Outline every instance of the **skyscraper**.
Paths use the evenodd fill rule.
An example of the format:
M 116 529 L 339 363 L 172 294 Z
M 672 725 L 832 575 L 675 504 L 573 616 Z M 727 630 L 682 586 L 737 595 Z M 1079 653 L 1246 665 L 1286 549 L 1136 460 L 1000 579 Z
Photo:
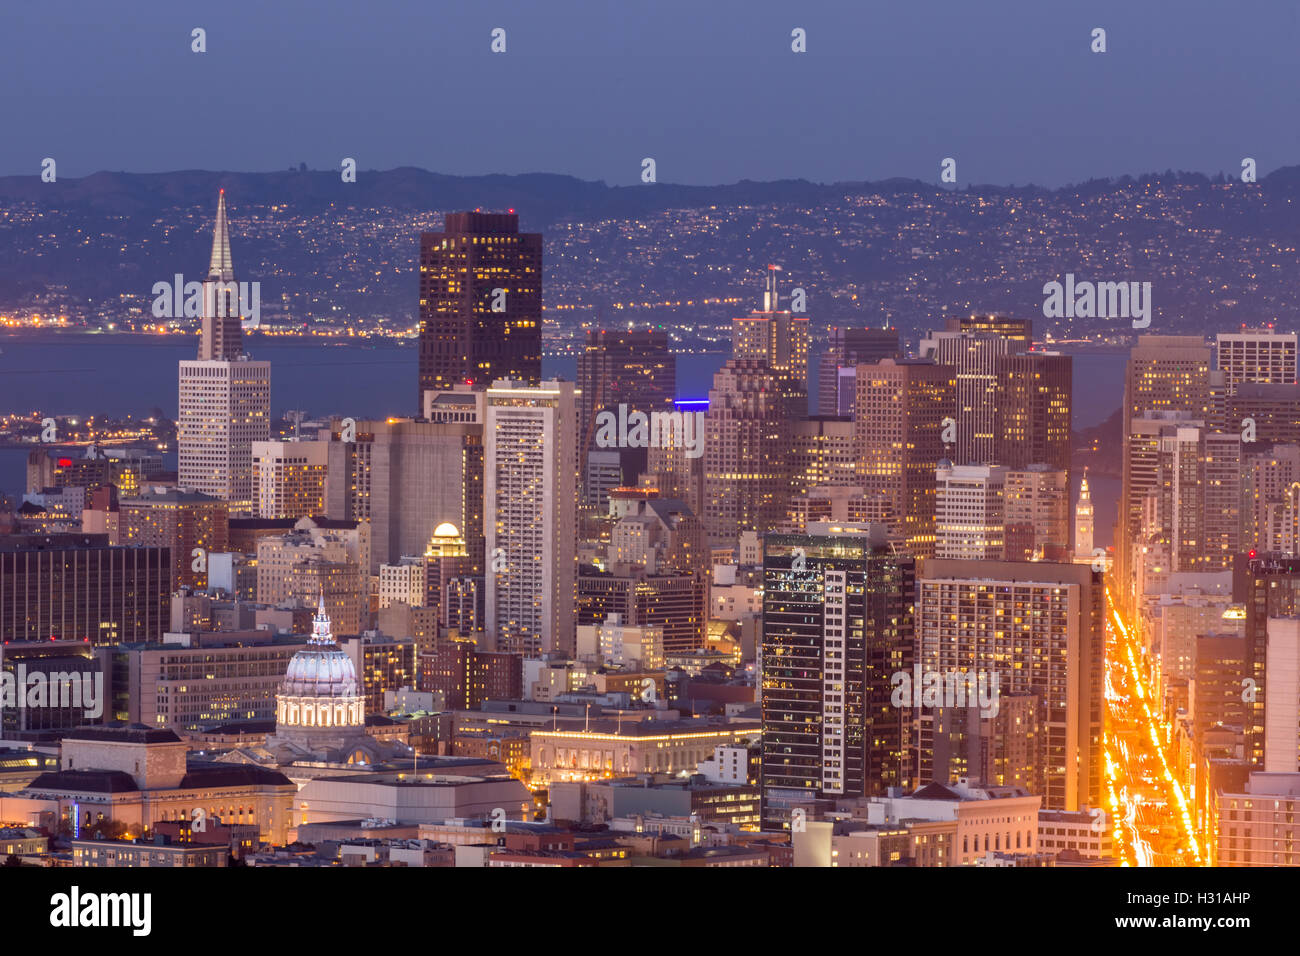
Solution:
M 869 496 L 884 495 L 908 553 L 920 557 L 933 556 L 935 543 L 935 505 L 936 469 L 940 461 L 951 457 L 956 445 L 944 445 L 945 419 L 955 416 L 955 368 L 920 360 L 885 360 L 874 365 L 858 366 L 855 423 L 857 443 L 858 482 Z
M 818 414 L 822 416 L 853 415 L 854 390 L 845 386 L 851 384 L 858 364 L 871 364 L 886 358 L 900 358 L 900 339 L 897 329 L 831 327 L 828 332 L 828 345 L 820 360 L 818 368 Z
M 942 461 L 936 471 L 936 556 L 940 558 L 975 560 L 1001 560 L 1004 552 L 1005 492 L 1007 469 L 1003 466 L 973 465 L 956 466 Z
M 1046 778 L 1039 782 L 1045 808 L 1073 810 L 1098 805 L 1102 797 L 1102 745 L 1104 694 L 1103 661 L 1104 634 L 1102 577 L 1085 565 L 1040 562 L 934 561 L 927 562 L 917 589 L 917 662 L 927 672 L 997 672 L 1001 696 L 1035 695 L 1040 706 L 1041 756 L 1037 763 Z M 919 722 L 922 767 L 934 743 L 928 715 Z
M 808 314 L 779 309 L 780 297 L 777 285 L 779 266 L 769 265 L 767 269 L 763 308 L 732 320 L 733 359 L 762 363 L 773 375 L 791 417 L 801 417 L 807 414 L 807 379 L 810 336 Z
M 461 385 L 453 390 L 426 395 L 425 420 L 397 419 L 356 421 L 352 435 L 337 427 L 331 434 L 327 507 L 330 518 L 368 521 L 371 531 L 371 561 L 368 573 L 377 573 L 380 563 L 397 564 L 403 556 L 422 554 L 438 526 L 448 522 L 463 533 L 474 568 L 482 574 L 483 548 L 484 395 Z
M 617 416 L 620 405 L 626 404 L 629 412 L 639 411 L 648 415 L 655 411 L 672 411 L 676 388 L 676 358 L 670 351 L 667 334 L 662 329 L 630 330 L 588 330 L 585 349 L 577 359 L 577 381 L 580 423 L 581 458 L 585 484 L 590 478 L 589 454 L 602 451 L 595 444 L 597 414 L 606 409 Z M 625 466 L 623 481 L 632 484 L 638 473 L 646 470 L 646 449 L 619 448 L 614 449 Z
M 806 535 L 769 535 L 764 542 L 762 665 L 762 810 L 764 830 L 788 826 L 790 807 L 814 800 L 884 795 L 890 787 L 914 784 L 904 728 L 911 709 L 892 705 L 893 675 L 912 668 L 914 559 L 892 553 L 882 525 L 836 525 L 814 522 Z
M 423 408 L 425 390 L 444 390 L 463 383 L 485 390 L 494 380 L 506 378 L 533 385 L 541 379 L 542 237 L 537 233 L 519 233 L 517 214 L 472 212 L 448 213 L 443 231 L 421 234 L 420 275 L 419 389 L 417 408 Z
M 1035 351 L 1021 354 L 1012 353 L 1000 358 L 997 363 L 997 375 L 994 444 L 995 462 L 1016 469 L 1023 469 L 1033 465 L 1046 465 L 1053 469 L 1069 472 L 1071 465 L 1072 389 L 1073 357 L 1059 353 Z
M 1204 422 L 1209 410 L 1210 351 L 1199 336 L 1164 336 L 1142 335 L 1132 350 L 1127 368 L 1123 412 L 1124 437 L 1122 484 L 1115 543 L 1115 561 L 1116 599 L 1123 608 L 1133 609 L 1134 551 L 1141 524 L 1142 498 L 1155 480 L 1153 442 L 1158 448 L 1159 416 L 1147 413 L 1181 413 L 1185 421 Z M 1138 421 L 1145 415 L 1149 415 L 1143 424 Z
M 1002 359 L 1009 355 L 1015 344 L 1013 340 L 991 333 L 960 333 L 938 332 L 921 341 L 920 356 L 951 367 L 955 370 L 956 424 L 956 450 L 950 457 L 957 464 L 999 464 L 998 420 L 999 404 L 998 388 Z
M 1268 328 L 1217 334 L 1217 367 L 1225 376 L 1225 384 L 1231 389 L 1244 382 L 1251 382 L 1292 385 L 1297 383 L 1297 334 L 1279 332 Z
M 254 513 L 253 442 L 270 440 L 270 362 L 249 360 L 243 352 L 239 311 L 231 301 L 233 274 L 224 191 L 220 195 L 208 277 L 203 285 L 204 303 L 198 360 L 179 362 L 179 413 L 177 422 L 178 482 L 183 488 L 228 501 L 232 517 Z
M 731 359 L 715 375 L 705 419 L 703 520 L 711 547 L 732 548 L 743 530 L 765 534 L 784 520 L 791 486 L 791 442 L 792 420 L 780 390 L 780 381 L 768 365 L 758 360 Z
M 574 383 L 552 380 L 536 386 L 500 379 L 487 390 L 485 459 L 486 543 L 486 627 L 498 650 L 534 656 L 551 651 L 575 652 L 576 534 L 578 483 L 576 471 L 576 399 Z

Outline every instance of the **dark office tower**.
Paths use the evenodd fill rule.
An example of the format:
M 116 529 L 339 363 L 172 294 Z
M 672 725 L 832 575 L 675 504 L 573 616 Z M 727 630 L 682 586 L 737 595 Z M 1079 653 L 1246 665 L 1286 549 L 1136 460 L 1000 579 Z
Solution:
M 1257 553 L 1254 557 L 1247 554 L 1236 554 L 1233 567 L 1233 602 L 1244 605 L 1246 610 L 1245 631 L 1246 677 L 1253 679 L 1253 693 L 1246 695 L 1246 722 L 1245 759 L 1261 771 L 1265 766 L 1265 703 L 1267 699 L 1266 675 L 1268 667 L 1268 622 L 1270 618 L 1293 617 L 1300 613 L 1300 559 L 1276 554 Z
M 1068 472 L 1071 465 L 1072 357 L 1057 353 L 1031 352 L 1007 355 L 1000 359 L 997 372 L 994 461 L 1014 469 L 1023 469 L 1031 465 L 1044 464 L 1051 468 Z
M 801 417 L 807 414 L 807 378 L 810 337 L 809 318 L 806 313 L 779 309 L 780 297 L 777 285 L 779 266 L 769 265 L 767 269 L 763 308 L 732 320 L 733 359 L 763 363 L 777 379 L 777 386 L 791 416 Z
M 761 646 L 762 716 L 761 798 L 763 830 L 789 827 L 790 808 L 813 801 L 884 795 L 889 787 L 914 785 L 906 727 L 912 708 L 893 706 L 891 676 L 912 671 L 915 559 L 893 553 L 887 543 L 886 529 L 879 524 L 843 525 L 814 522 L 806 535 L 769 535 L 764 539 L 763 630 Z
M 830 327 L 827 350 L 821 357 L 818 369 L 818 414 L 822 416 L 852 415 L 855 402 L 855 383 L 856 365 L 874 363 L 883 359 L 900 357 L 900 338 L 896 329 Z
M 874 365 L 859 365 L 856 378 L 857 402 L 854 417 L 859 481 L 867 496 L 883 495 L 895 523 L 894 532 L 905 542 L 906 552 L 918 557 L 933 556 L 935 549 L 936 469 L 940 460 L 952 458 L 954 446 L 944 444 L 944 419 L 955 416 L 956 377 L 954 367 L 921 360 L 885 360 Z
M 637 410 L 649 416 L 653 411 L 672 411 L 676 388 L 676 361 L 669 349 L 668 334 L 661 329 L 588 331 L 586 347 L 577 360 L 580 453 L 585 482 L 589 466 L 588 455 L 594 450 L 600 450 L 596 444 L 596 416 L 604 409 L 618 417 L 620 405 L 626 405 L 628 415 Z M 639 473 L 646 470 L 646 448 L 616 448 L 623 467 L 622 484 L 633 485 Z
M 1217 726 L 1244 727 L 1249 723 L 1250 705 L 1244 701 L 1243 680 L 1249 676 L 1246 659 L 1246 641 L 1241 635 L 1233 633 L 1199 634 L 1195 640 L 1194 669 L 1191 714 L 1194 730 L 1194 741 L 1204 741 L 1208 732 Z
M 1022 352 L 1029 349 L 1033 342 L 1032 319 L 1018 319 L 996 315 L 972 315 L 963 317 L 955 317 L 947 319 L 947 331 L 952 332 L 995 334 L 1012 342 L 1011 352 Z
M 708 408 L 704 415 L 704 503 L 703 519 L 710 547 L 734 548 L 741 533 L 750 530 L 764 535 L 785 518 L 791 487 L 791 436 L 793 423 L 776 374 L 762 361 L 730 359 L 715 375 Z
M 160 640 L 169 623 L 168 603 L 171 580 L 170 548 L 161 546 L 128 547 L 110 546 L 107 535 L 84 534 L 0 536 L 0 639 L 7 641 L 87 640 L 95 645 Z
M 481 391 L 500 378 L 536 384 L 541 376 L 542 275 L 542 235 L 518 232 L 518 215 L 468 212 L 446 214 L 444 231 L 421 233 L 420 286 L 419 409 L 423 409 L 423 393 L 427 390 L 447 390 L 458 384 L 470 384 Z
M 1141 499 L 1136 493 L 1134 452 L 1136 447 L 1130 437 L 1134 432 L 1134 421 L 1151 412 L 1185 413 L 1203 423 L 1208 415 L 1210 399 L 1210 350 L 1199 336 L 1161 336 L 1143 335 L 1132 350 L 1127 368 L 1122 422 L 1125 438 L 1121 501 L 1117 522 L 1114 575 L 1116 583 L 1115 598 L 1120 605 L 1131 612 L 1134 607 L 1133 581 L 1135 569 L 1133 549 L 1141 525 Z
M 203 308 L 199 360 L 237 361 L 242 353 L 242 333 L 238 288 L 235 284 L 224 189 L 220 191 L 208 274 L 203 284 Z

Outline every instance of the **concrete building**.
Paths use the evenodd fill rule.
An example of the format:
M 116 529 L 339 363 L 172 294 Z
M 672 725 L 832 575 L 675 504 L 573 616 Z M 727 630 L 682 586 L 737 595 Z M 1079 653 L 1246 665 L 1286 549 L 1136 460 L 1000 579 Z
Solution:
M 951 458 L 957 446 L 945 444 L 945 420 L 956 420 L 956 373 L 953 366 L 920 361 L 884 360 L 877 364 L 860 366 L 857 375 L 857 402 L 854 419 L 857 437 L 858 483 L 869 496 L 881 495 L 887 500 L 893 526 L 906 552 L 918 557 L 933 556 L 935 546 L 935 474 L 940 461 Z
M 1034 788 L 1048 809 L 1074 810 L 1102 804 L 1103 667 L 1104 623 L 1101 575 L 1084 565 L 1035 562 L 951 561 L 938 559 L 927 562 L 917 590 L 916 633 L 917 661 L 924 671 L 936 673 L 967 672 L 998 674 L 1000 695 L 1036 695 L 1041 709 L 1039 723 L 1045 779 Z M 920 715 L 919 746 L 922 752 L 934 747 L 929 716 Z
M 550 380 L 537 387 L 500 379 L 486 393 L 485 492 L 488 516 L 485 527 L 488 562 L 486 578 L 486 629 L 498 650 L 534 655 L 557 650 L 573 653 L 575 642 L 577 481 L 576 430 L 577 405 L 574 384 Z
M 966 560 L 1001 560 L 1004 551 L 1005 491 L 1008 470 L 1002 466 L 976 465 L 953 466 L 950 462 L 941 462 L 936 471 L 936 557 Z
M 329 442 L 293 440 L 289 441 L 258 441 L 252 445 L 252 457 L 255 480 L 256 514 L 263 518 L 299 518 L 325 514 L 327 505 L 326 492 Z

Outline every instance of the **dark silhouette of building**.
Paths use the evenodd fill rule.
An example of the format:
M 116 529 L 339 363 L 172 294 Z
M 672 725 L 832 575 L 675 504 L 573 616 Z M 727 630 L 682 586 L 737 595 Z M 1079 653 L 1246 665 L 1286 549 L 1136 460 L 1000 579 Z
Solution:
M 425 390 L 447 390 L 460 383 L 484 390 L 495 380 L 505 378 L 537 384 L 541 377 L 542 236 L 537 233 L 519 233 L 517 214 L 472 212 L 447 213 L 444 232 L 421 233 L 420 274 L 419 388 L 416 407 L 422 411 Z

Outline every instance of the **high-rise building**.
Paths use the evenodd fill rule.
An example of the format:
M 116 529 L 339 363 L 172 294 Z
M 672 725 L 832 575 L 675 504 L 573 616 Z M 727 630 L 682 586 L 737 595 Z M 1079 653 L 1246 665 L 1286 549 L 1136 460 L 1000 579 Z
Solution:
M 577 478 L 576 438 L 577 412 L 574 383 L 553 380 L 535 386 L 504 379 L 494 382 L 487 392 L 485 453 L 486 549 L 486 627 L 498 650 L 534 656 L 551 651 L 573 652 L 575 639 Z
M 856 365 L 871 364 L 883 359 L 900 357 L 900 338 L 897 329 L 838 327 L 829 328 L 827 349 L 821 357 L 818 368 L 818 415 L 823 416 L 849 416 L 853 414 L 855 400 L 853 383 L 856 376 Z
M 1004 553 L 1005 491 L 1008 470 L 1003 466 L 975 465 L 954 466 L 945 460 L 936 470 L 936 557 L 943 558 L 973 560 L 1001 560 Z
M 1264 700 L 1264 771 L 1271 773 L 1300 773 L 1300 659 L 1300 616 L 1270 618 L 1267 622 L 1268 655 L 1266 665 L 1266 683 L 1268 693 Z
M 1086 565 L 1037 562 L 958 561 L 928 560 L 917 586 L 916 637 L 918 664 L 927 672 L 997 674 L 1000 695 L 1034 695 L 1038 700 L 1043 779 L 1036 788 L 1046 808 L 1071 810 L 1100 805 L 1102 798 L 1104 683 L 1103 669 L 1104 619 L 1102 576 Z M 923 713 L 918 723 L 922 765 L 934 746 L 932 720 Z
M 208 584 L 207 564 L 209 554 L 227 552 L 229 536 L 227 502 L 205 495 L 168 488 L 148 486 L 140 495 L 120 500 L 118 544 L 169 547 L 172 561 L 172 590 L 185 586 L 203 590 Z
M 704 415 L 704 523 L 711 547 L 734 548 L 742 531 L 753 531 L 761 535 L 775 528 L 784 518 L 791 487 L 791 433 L 793 424 L 788 405 L 781 398 L 780 383 L 770 366 L 759 360 L 731 359 L 715 374 L 707 411 Z
M 1276 445 L 1251 455 L 1248 444 L 1243 443 L 1243 460 L 1241 472 L 1241 537 L 1240 550 L 1279 553 L 1291 552 L 1300 553 L 1300 544 L 1295 548 L 1282 547 L 1275 543 L 1274 530 L 1282 531 L 1284 513 L 1290 506 L 1292 485 L 1300 481 L 1300 445 Z
M 769 265 L 767 269 L 763 308 L 732 320 L 733 359 L 761 363 L 774 375 L 778 390 L 792 418 L 807 415 L 807 379 L 810 336 L 808 315 L 780 309 L 777 275 L 781 270 L 779 266 Z
M 1081 481 L 1079 498 L 1075 511 L 1075 525 L 1074 554 L 1078 557 L 1091 557 L 1094 549 L 1094 510 L 1087 481 L 1086 471 Z
M 1300 442 L 1300 385 L 1292 384 L 1240 382 L 1231 394 L 1223 399 L 1223 430 L 1241 435 L 1244 441 L 1263 448 L 1273 444 L 1292 444 Z
M 620 406 L 649 415 L 655 411 L 672 411 L 676 390 L 676 357 L 670 352 L 667 333 L 660 328 L 642 330 L 588 330 L 586 346 L 577 358 L 577 380 L 580 426 L 580 450 L 585 482 L 590 472 L 589 456 L 595 453 L 606 455 L 615 451 L 624 466 L 620 483 L 634 483 L 637 474 L 646 470 L 647 449 L 626 447 L 603 449 L 596 444 L 596 417 L 603 410 L 618 416 Z
M 1000 464 L 998 427 L 999 395 L 999 375 L 1005 358 L 1010 355 L 1015 344 L 1012 340 L 993 333 L 936 332 L 921 341 L 920 356 L 953 368 L 955 372 L 956 420 L 956 450 L 950 457 L 957 464 Z
M 322 441 L 258 441 L 251 446 L 255 479 L 256 515 L 263 518 L 299 518 L 326 514 L 326 482 L 329 460 L 329 443 Z
M 895 553 L 887 546 L 884 526 L 814 523 L 806 535 L 769 535 L 764 542 L 762 665 L 762 810 L 764 829 L 788 827 L 791 807 L 813 800 L 874 796 L 914 784 L 905 730 L 911 707 L 895 707 L 892 701 L 895 674 L 912 669 L 915 560 Z
M 478 651 L 472 640 L 452 639 L 427 652 L 422 663 L 421 689 L 442 693 L 448 710 L 477 710 L 486 699 L 513 700 L 523 697 L 522 674 L 522 656 L 517 654 Z
M 973 314 L 968 316 L 952 317 L 947 320 L 947 332 L 995 334 L 1012 342 L 1011 352 L 1024 352 L 1033 345 L 1033 319 L 1019 319 L 993 314 Z
M 1011 353 L 997 361 L 994 461 L 1016 469 L 1042 464 L 1068 473 L 1071 466 L 1072 390 L 1073 357 L 1058 353 L 1037 351 L 1021 354 Z
M 1270 618 L 1294 618 L 1300 611 L 1300 559 L 1282 555 L 1251 552 L 1235 556 L 1233 571 L 1233 602 L 1244 605 L 1247 672 L 1245 677 L 1253 681 L 1247 701 L 1248 716 L 1245 737 L 1245 759 L 1256 768 L 1262 769 L 1266 762 L 1265 731 L 1265 701 L 1269 699 L 1268 679 L 1270 646 Z
M 812 488 L 824 486 L 846 486 L 855 484 L 857 468 L 855 427 L 850 413 L 844 416 L 814 416 L 793 422 L 791 431 L 792 495 L 804 495 Z
M 1239 633 L 1224 634 L 1208 631 L 1194 638 L 1194 662 L 1189 701 L 1195 739 L 1203 741 L 1214 727 L 1231 727 L 1244 729 L 1248 718 L 1248 708 L 1243 695 L 1243 680 L 1246 676 L 1246 649 L 1244 637 Z
M 1225 374 L 1225 383 L 1230 390 L 1244 382 L 1267 383 L 1294 385 L 1297 381 L 1297 334 L 1280 332 L 1267 328 L 1217 334 L 1217 369 Z
M 510 379 L 533 385 L 541 379 L 542 270 L 542 236 L 537 233 L 519 233 L 518 215 L 511 213 L 458 212 L 446 214 L 444 231 L 421 233 L 418 408 L 423 408 L 425 390 L 446 390 L 465 383 L 481 391 L 498 379 Z
M 209 274 L 203 285 L 204 302 L 198 360 L 179 362 L 179 413 L 177 421 L 178 477 L 180 487 L 228 501 L 232 515 L 252 514 L 254 507 L 254 480 L 252 464 L 252 443 L 270 439 L 270 362 L 249 360 L 243 352 L 240 313 L 230 300 L 234 278 L 223 189 L 220 194 Z
M 1007 469 L 1003 504 L 1005 549 L 1005 560 L 1045 559 L 1051 561 L 1067 560 L 1071 553 L 1068 472 L 1040 464 L 1018 469 Z
M 885 360 L 874 365 L 863 365 L 858 368 L 855 425 L 857 444 L 858 482 L 868 496 L 883 495 L 908 553 L 921 557 L 933 555 L 935 543 L 935 477 L 939 461 L 951 458 L 956 446 L 944 444 L 945 420 L 955 417 L 956 383 L 954 367 L 920 360 Z
M 403 556 L 422 554 L 436 528 L 445 522 L 463 530 L 469 552 L 481 573 L 483 556 L 483 460 L 484 396 L 463 386 L 455 390 L 427 393 L 426 420 L 398 419 L 356 421 L 352 433 L 336 424 L 330 436 L 326 510 L 331 518 L 367 521 L 371 529 L 370 573 L 377 573 L 380 563 L 396 564 Z
M 1200 337 L 1141 335 L 1131 352 L 1126 371 L 1124 403 L 1122 415 L 1125 439 L 1121 494 L 1115 541 L 1115 594 L 1120 606 L 1131 610 L 1134 605 L 1133 583 L 1135 575 L 1134 551 L 1141 526 L 1142 501 L 1154 481 L 1160 426 L 1156 421 L 1160 414 L 1183 415 L 1184 420 L 1204 423 L 1210 409 L 1210 350 Z
M 600 626 L 612 615 L 617 615 L 625 626 L 656 627 L 661 633 L 664 653 L 669 656 L 694 652 L 705 646 L 708 617 L 708 585 L 703 573 L 670 572 L 653 574 L 638 566 L 623 566 L 610 571 L 604 571 L 585 565 L 579 569 L 577 623 L 583 626 Z

